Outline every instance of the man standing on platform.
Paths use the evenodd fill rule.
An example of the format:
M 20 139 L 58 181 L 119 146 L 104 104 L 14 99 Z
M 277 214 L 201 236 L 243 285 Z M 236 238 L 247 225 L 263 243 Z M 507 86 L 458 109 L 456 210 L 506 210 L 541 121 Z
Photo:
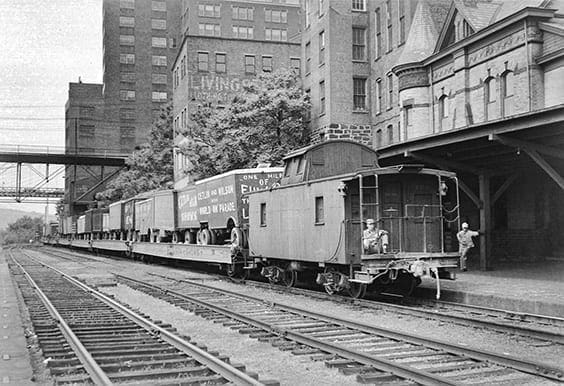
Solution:
M 474 245 L 472 238 L 479 235 L 479 232 L 469 230 L 469 225 L 465 221 L 462 225 L 462 230 L 457 234 L 457 238 L 459 243 L 460 263 L 460 267 L 462 271 L 467 271 L 466 262 L 467 258 L 467 254 Z

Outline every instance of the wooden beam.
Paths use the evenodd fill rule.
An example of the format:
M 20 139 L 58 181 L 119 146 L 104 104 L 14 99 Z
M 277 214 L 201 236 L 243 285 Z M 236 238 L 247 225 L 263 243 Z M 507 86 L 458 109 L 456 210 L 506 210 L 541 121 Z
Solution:
M 564 150 L 532 142 L 515 139 L 510 137 L 493 134 L 492 133 L 489 137 L 490 140 L 496 141 L 510 147 L 516 148 L 520 148 L 522 150 L 528 149 L 536 152 L 556 158 L 560 159 L 564 159 Z
M 470 198 L 477 208 L 481 208 L 483 203 L 481 201 L 471 189 L 460 179 L 458 179 L 458 184 L 460 189 Z
M 410 152 L 408 151 L 404 153 L 404 157 L 411 157 L 422 161 L 426 163 L 433 164 L 443 169 L 454 171 L 461 171 L 466 172 L 477 175 L 485 172 L 483 171 L 463 163 L 458 162 L 442 158 L 438 158 L 431 156 L 422 154 L 419 152 Z
M 553 180 L 557 183 L 562 190 L 564 190 L 564 178 L 543 158 L 535 151 L 529 150 L 527 148 L 526 152 Z
M 485 271 L 490 268 L 489 256 L 491 255 L 491 213 L 490 190 L 490 180 L 489 176 L 483 174 L 479 176 L 479 183 L 480 199 L 483 204 L 480 210 L 480 270 Z
M 494 194 L 492 198 L 492 204 L 493 206 L 496 202 L 512 183 L 516 180 L 519 175 L 518 173 L 513 173 L 515 174 L 510 175 L 500 187 Z

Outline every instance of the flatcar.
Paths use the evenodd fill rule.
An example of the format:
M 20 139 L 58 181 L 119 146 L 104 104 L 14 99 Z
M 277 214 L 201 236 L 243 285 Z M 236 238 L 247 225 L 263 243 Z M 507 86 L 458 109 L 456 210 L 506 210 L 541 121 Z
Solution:
M 426 274 L 436 278 L 453 278 L 448 269 L 457 267 L 459 257 L 451 237 L 459 226 L 458 183 L 454 173 L 411 165 L 379 167 L 377 153 L 369 147 L 352 141 L 330 140 L 291 152 L 284 160 L 284 168 L 252 169 L 237 170 L 199 181 L 179 191 L 151 192 L 135 198 L 110 205 L 107 237 L 78 237 L 88 239 L 88 248 L 123 252 L 129 256 L 147 259 L 158 257 L 202 262 L 219 266 L 229 274 L 245 276 L 252 272 L 260 273 L 273 283 L 292 286 L 298 281 L 318 282 L 329 293 L 348 292 L 355 297 L 362 297 L 368 288 L 376 292 L 393 286 L 408 294 Z M 167 197 L 169 203 L 155 211 L 157 197 Z M 80 216 L 77 223 L 78 232 L 85 232 L 85 217 Z M 378 237 L 367 244 L 368 236 L 375 233 Z

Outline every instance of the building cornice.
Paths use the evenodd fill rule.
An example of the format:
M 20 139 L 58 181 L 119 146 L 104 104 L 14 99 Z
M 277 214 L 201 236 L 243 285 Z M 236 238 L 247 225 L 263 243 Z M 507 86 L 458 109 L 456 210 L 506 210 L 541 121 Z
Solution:
M 530 7 L 527 7 L 469 36 L 468 37 L 457 42 L 443 50 L 435 53 L 422 61 L 422 64 L 426 66 L 453 54 L 457 51 L 476 43 L 489 36 L 504 30 L 511 25 L 530 17 L 544 18 L 549 19 L 555 16 L 556 10 Z

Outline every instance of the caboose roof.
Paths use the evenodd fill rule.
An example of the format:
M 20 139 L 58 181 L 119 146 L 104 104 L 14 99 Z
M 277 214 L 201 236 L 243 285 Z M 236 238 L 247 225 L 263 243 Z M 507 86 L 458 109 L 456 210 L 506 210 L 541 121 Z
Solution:
M 365 145 L 355 141 L 339 139 L 329 140 L 314 144 L 301 148 L 295 150 L 291 152 L 283 158 L 284 161 L 304 154 L 317 148 L 325 146 L 329 144 L 340 143 L 349 143 L 367 149 L 368 151 L 375 152 L 375 150 Z

